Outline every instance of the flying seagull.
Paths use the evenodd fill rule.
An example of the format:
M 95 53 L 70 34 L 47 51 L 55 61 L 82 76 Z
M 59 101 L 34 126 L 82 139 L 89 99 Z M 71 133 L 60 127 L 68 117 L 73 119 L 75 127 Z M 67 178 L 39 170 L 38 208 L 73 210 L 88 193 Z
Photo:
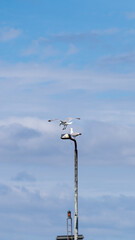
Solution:
M 48 122 L 56 121 L 59 120 L 59 126 L 63 125 L 64 126 L 62 130 L 65 130 L 66 129 L 68 125 L 72 124 L 71 120 L 76 119 L 80 120 L 80 118 L 67 118 L 67 119 L 63 121 L 64 120 L 56 119 L 48 120 Z

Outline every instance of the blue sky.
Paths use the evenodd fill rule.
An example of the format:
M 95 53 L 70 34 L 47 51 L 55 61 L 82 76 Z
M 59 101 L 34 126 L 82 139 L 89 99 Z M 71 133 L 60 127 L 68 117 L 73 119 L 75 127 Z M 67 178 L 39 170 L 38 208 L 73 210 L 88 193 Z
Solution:
M 62 131 L 57 122 L 50 123 L 46 120 L 53 118 L 64 119 L 68 117 L 81 117 L 80 121 L 73 121 L 73 127 L 74 131 L 82 132 L 82 136 L 78 137 L 79 163 L 79 233 L 84 235 L 85 239 L 92 240 L 133 240 L 135 236 L 135 147 L 135 28 L 135 4 L 133 0 L 126 1 L 94 0 L 96 1 L 80 0 L 2 0 L 0 10 L 0 126 L 0 239 L 5 240 L 54 240 L 57 235 L 66 234 L 66 223 L 67 211 L 71 210 L 74 216 L 74 180 L 73 145 L 71 141 L 61 141 L 60 136 Z

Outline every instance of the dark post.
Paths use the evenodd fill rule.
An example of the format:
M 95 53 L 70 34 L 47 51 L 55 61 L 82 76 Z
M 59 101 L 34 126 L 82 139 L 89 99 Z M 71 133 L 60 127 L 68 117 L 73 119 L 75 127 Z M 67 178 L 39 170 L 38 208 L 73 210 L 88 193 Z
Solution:
M 75 196 L 74 194 L 75 208 L 74 224 L 74 239 L 77 240 L 78 240 L 78 155 L 77 144 L 76 140 L 71 138 L 72 142 L 73 140 L 75 145 L 74 156 L 74 172 L 75 170 L 74 175 L 74 190 L 75 192 L 74 191 Z

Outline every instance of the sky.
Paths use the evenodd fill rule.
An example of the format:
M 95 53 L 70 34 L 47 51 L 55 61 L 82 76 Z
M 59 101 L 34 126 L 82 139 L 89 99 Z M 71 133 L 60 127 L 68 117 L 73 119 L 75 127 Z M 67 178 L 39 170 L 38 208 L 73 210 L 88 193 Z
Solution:
M 77 137 L 79 169 L 79 234 L 84 234 L 84 239 L 91 240 L 135 240 L 135 93 L 135 2 L 131 0 L 120 1 L 100 0 L 11 0 L 1 0 L 0 9 L 0 240 L 55 240 L 57 235 L 63 235 L 67 234 L 66 225 L 67 211 L 71 210 L 74 220 L 74 146 L 72 141 L 64 141 L 59 138 L 63 132 L 69 133 L 69 127 L 64 132 L 57 121 L 48 123 L 48 119 L 58 118 L 63 120 L 69 117 L 80 117 L 81 120 L 73 120 L 72 126 L 75 132 L 82 132 L 81 136 Z

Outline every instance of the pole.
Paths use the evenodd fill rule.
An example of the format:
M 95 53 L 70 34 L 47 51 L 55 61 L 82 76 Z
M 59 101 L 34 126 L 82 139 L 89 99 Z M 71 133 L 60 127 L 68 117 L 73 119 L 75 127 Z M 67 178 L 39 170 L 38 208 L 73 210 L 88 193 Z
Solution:
M 74 155 L 74 193 L 75 209 L 74 224 L 74 240 L 78 240 L 78 156 L 77 143 L 75 139 L 73 138 L 72 137 L 70 134 L 62 134 L 61 137 L 61 139 L 69 139 L 73 141 L 74 141 L 75 146 Z
M 75 187 L 74 192 L 75 190 L 74 194 L 75 194 L 74 196 L 75 200 L 74 198 L 75 204 L 75 209 L 74 224 L 74 240 L 78 240 L 78 156 L 77 143 L 75 139 L 71 139 L 73 140 L 75 145 L 74 156 L 74 172 L 75 170 L 74 175 L 74 189 Z

